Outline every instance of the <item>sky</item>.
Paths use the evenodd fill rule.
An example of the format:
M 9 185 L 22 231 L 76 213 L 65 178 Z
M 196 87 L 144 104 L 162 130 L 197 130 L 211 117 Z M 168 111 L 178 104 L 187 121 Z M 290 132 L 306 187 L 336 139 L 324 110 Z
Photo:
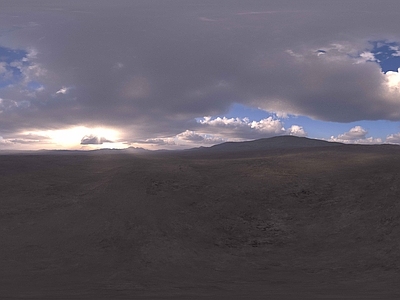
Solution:
M 396 0 L 245 0 L 32 0 L 0 0 L 0 150 L 85 149 L 142 147 L 148 149 L 180 149 L 211 145 L 228 141 L 241 141 L 283 135 L 293 135 L 347 143 L 372 144 L 388 143 L 400 145 L 400 2 Z

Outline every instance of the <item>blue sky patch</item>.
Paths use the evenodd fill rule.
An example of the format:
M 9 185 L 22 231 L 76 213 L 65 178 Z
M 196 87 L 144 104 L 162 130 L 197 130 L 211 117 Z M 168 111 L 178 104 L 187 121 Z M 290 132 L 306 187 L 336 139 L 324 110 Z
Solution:
M 397 72 L 400 67 L 400 44 L 393 42 L 377 41 L 373 41 L 375 42 L 371 42 L 373 48 L 371 52 L 374 56 L 381 67 L 382 71 L 385 73 L 389 71 L 393 71 Z
M 8 64 L 9 64 L 15 61 L 20 61 L 27 56 L 28 52 L 24 50 L 17 50 L 4 47 L 1 47 L 0 45 L 0 62 L 5 62 Z
M 16 49 L 18 50 L 3 47 L 0 46 L 0 62 L 3 66 L 7 72 L 0 73 L 0 89 L 8 86 L 19 81 L 22 76 L 21 70 L 17 64 L 25 65 L 29 63 L 23 60 L 27 57 L 28 51 Z

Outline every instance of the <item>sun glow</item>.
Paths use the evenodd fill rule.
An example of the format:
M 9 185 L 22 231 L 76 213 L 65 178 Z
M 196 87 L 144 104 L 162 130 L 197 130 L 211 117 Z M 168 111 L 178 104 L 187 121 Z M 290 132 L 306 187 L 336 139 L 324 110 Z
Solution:
M 49 145 L 54 149 L 86 149 L 117 148 L 125 148 L 128 146 L 120 141 L 120 133 L 115 129 L 100 127 L 91 128 L 84 126 L 69 127 L 71 128 L 53 130 L 35 131 L 27 131 L 22 134 L 44 138 L 42 144 Z M 97 140 L 97 143 L 85 142 L 86 143 L 81 142 L 86 138 L 92 138 L 93 140 Z
M 387 84 L 389 87 L 390 88 L 395 89 L 397 90 L 399 86 L 400 82 L 400 69 L 398 69 L 398 72 L 396 72 L 390 71 L 386 72 L 385 77 L 386 75 Z

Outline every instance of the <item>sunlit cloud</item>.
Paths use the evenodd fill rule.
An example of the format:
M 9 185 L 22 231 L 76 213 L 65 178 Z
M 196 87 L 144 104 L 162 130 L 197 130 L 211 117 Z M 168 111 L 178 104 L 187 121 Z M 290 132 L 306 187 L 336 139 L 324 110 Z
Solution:
M 362 127 L 360 126 L 355 126 L 348 131 L 335 137 L 336 136 L 331 136 L 330 141 L 345 143 L 352 144 L 379 144 L 383 143 L 382 138 L 367 137 L 368 131 Z
M 45 138 L 47 144 L 53 144 L 55 148 L 79 149 L 81 144 L 84 145 L 96 145 L 97 147 L 106 146 L 110 148 L 125 148 L 128 146 L 119 140 L 119 135 L 118 130 L 100 127 L 91 128 L 83 126 L 77 126 L 64 129 L 37 131 L 27 131 L 22 133 L 22 135 L 33 135 Z
M 69 88 L 66 87 L 62 87 L 61 89 L 56 92 L 56 94 L 67 94 L 67 93 L 69 89 Z

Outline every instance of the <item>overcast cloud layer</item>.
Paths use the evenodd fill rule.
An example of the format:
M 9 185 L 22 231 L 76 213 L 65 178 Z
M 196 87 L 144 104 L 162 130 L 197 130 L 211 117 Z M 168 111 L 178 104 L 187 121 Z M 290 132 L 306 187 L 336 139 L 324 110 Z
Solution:
M 362 120 L 400 120 L 399 76 L 397 72 L 384 73 L 372 54 L 372 41 L 400 42 L 400 5 L 398 1 L 339 0 L 325 1 L 316 0 L 242 1 L 227 0 L 199 1 L 178 0 L 50 1 L 2 1 L 0 12 L 0 101 L 0 144 L 46 142 L 46 136 L 21 136 L 21 132 L 27 132 L 63 129 L 70 126 L 109 127 L 119 131 L 118 140 L 86 134 L 79 137 L 77 144 L 100 144 L 110 142 L 173 144 L 176 140 L 209 144 L 226 140 L 249 139 L 283 134 L 308 135 L 300 124 L 285 128 L 283 115 L 300 115 L 320 120 L 338 122 L 352 122 Z M 227 112 L 233 103 L 261 108 L 272 113 L 271 117 L 261 120 L 212 118 Z M 353 130 L 335 138 L 340 141 L 366 137 L 362 127 Z M 399 140 L 394 132 L 391 141 Z

